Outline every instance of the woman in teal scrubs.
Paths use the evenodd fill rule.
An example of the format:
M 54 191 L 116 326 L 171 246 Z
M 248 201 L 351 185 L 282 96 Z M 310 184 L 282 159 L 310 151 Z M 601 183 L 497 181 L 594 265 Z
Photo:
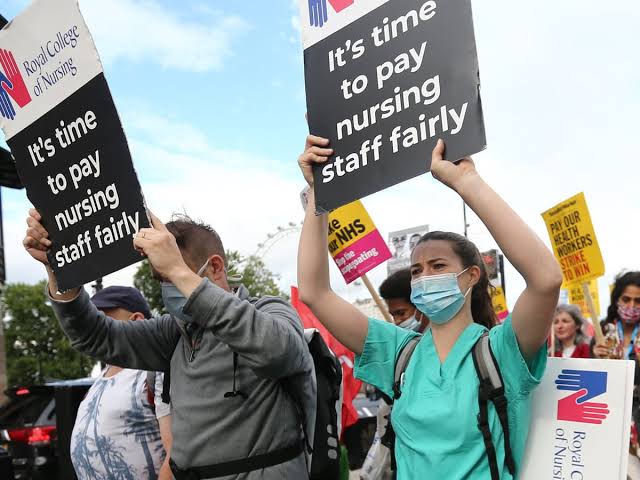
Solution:
M 418 344 L 404 376 L 401 396 L 394 405 L 391 419 L 396 435 L 397 478 L 401 480 L 426 479 L 491 479 L 490 469 L 482 436 L 477 424 L 479 382 L 472 359 L 472 348 L 482 333 L 489 329 L 490 345 L 502 374 L 507 399 L 511 448 L 517 469 L 521 463 L 530 421 L 530 394 L 542 377 L 546 363 L 546 342 L 558 298 L 562 277 L 558 264 L 548 248 L 509 206 L 480 177 L 471 159 L 466 158 L 456 163 L 442 160 L 445 144 L 439 141 L 432 154 L 431 172 L 436 179 L 458 193 L 484 223 L 503 252 L 526 281 L 526 286 L 507 321 L 495 328 L 487 275 L 477 247 L 462 236 L 445 232 L 432 232 L 424 236 L 412 252 L 412 301 L 431 321 L 431 326 Z M 410 338 L 416 334 L 366 316 L 330 289 L 327 256 L 327 215 L 315 216 L 312 165 L 325 162 L 332 153 L 326 139 L 310 136 L 298 163 L 311 189 L 299 248 L 298 275 L 300 297 L 336 338 L 356 353 L 356 376 L 393 397 L 394 368 L 398 354 Z M 501 480 L 513 478 L 504 461 L 504 435 L 494 408 L 489 406 L 489 422 Z M 416 204 L 416 215 L 422 216 L 422 204 Z

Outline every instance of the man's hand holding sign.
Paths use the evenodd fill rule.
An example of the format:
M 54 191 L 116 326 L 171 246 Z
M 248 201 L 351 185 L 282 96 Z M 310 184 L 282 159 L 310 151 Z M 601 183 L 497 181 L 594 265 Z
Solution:
M 136 250 L 147 257 L 155 273 L 165 281 L 173 283 L 187 299 L 202 281 L 202 277 L 192 271 L 185 262 L 174 237 L 156 216 L 149 212 L 152 223 L 152 228 L 143 228 L 138 232 L 133 241 Z

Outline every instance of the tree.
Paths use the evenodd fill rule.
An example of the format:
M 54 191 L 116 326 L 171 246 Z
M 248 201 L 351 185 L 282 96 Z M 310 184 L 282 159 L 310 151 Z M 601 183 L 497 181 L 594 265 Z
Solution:
M 19 284 L 8 284 L 4 292 L 3 298 L 6 308 L 7 316 L 5 320 L 5 336 L 7 356 L 8 385 L 41 383 L 48 380 L 85 377 L 89 374 L 95 362 L 89 357 L 74 350 L 57 321 L 45 293 L 46 283 L 42 281 L 35 285 Z
M 289 299 L 288 294 L 279 289 L 277 282 L 280 277 L 269 270 L 261 258 L 254 255 L 243 257 L 236 251 L 231 250 L 227 254 L 228 274 L 231 276 L 238 275 L 240 279 L 239 283 L 243 284 L 249 291 L 252 296 L 259 297 L 267 295 L 272 296 L 278 296 Z
M 279 276 L 268 269 L 260 257 L 253 255 L 244 258 L 236 251 L 228 251 L 227 255 L 228 273 L 231 278 L 230 283 L 241 283 L 247 288 L 252 296 L 260 297 L 265 295 L 278 296 L 288 299 L 288 295 L 279 288 L 277 282 Z M 152 278 L 149 262 L 145 260 L 138 268 L 134 276 L 134 286 L 140 290 L 147 299 L 152 309 L 158 313 L 164 313 L 160 282 Z M 236 275 L 240 277 L 238 282 L 232 281 Z
M 151 266 L 148 260 L 145 259 L 139 266 L 134 276 L 134 286 L 141 291 L 144 296 L 147 300 L 152 311 L 158 314 L 166 313 L 162 299 L 161 285 L 159 281 L 155 280 L 152 276 Z

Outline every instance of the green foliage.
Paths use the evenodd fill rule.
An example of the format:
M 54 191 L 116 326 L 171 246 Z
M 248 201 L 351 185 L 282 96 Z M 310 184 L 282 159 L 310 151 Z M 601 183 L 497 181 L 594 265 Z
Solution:
M 45 281 L 35 285 L 19 284 L 10 284 L 5 288 L 3 299 L 6 308 L 5 329 L 8 381 L 9 385 L 40 383 L 54 379 L 68 379 L 84 377 L 89 374 L 95 362 L 88 357 L 74 350 L 59 325 L 45 295 Z
M 240 282 L 229 282 L 243 284 L 249 291 L 252 296 L 260 297 L 265 295 L 280 296 L 289 299 L 288 295 L 279 289 L 277 284 L 278 276 L 269 270 L 261 259 L 256 256 L 243 257 L 236 251 L 229 251 L 227 255 L 228 273 L 230 277 L 237 275 L 241 277 Z M 140 290 L 147 299 L 152 309 L 156 312 L 164 313 L 160 283 L 152 277 L 150 263 L 146 260 L 140 264 L 134 276 L 134 286 Z
M 134 276 L 134 286 L 139 290 L 140 290 L 148 302 L 152 311 L 157 314 L 166 313 L 164 308 L 160 283 L 152 277 L 152 271 L 149 261 L 145 259 L 138 268 Z
M 277 284 L 279 276 L 268 269 L 262 259 L 254 255 L 243 257 L 236 251 L 231 251 L 227 252 L 228 275 L 238 275 L 242 278 L 239 283 L 243 284 L 249 291 L 252 296 L 261 297 L 266 295 L 271 296 L 277 296 L 289 298 L 286 292 L 281 291 Z

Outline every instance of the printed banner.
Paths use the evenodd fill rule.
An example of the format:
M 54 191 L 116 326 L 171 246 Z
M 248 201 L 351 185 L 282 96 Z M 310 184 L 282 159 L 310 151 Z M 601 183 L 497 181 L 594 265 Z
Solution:
M 505 293 L 502 287 L 495 287 L 490 289 L 490 293 L 495 314 L 499 322 L 503 322 L 509 314 Z
M 139 261 L 141 257 L 133 248 L 131 237 L 141 228 L 149 226 L 141 190 L 132 162 L 125 136 L 92 39 L 75 0 L 36 0 L 0 32 L 0 124 L 15 160 L 18 173 L 35 208 L 40 212 L 53 244 L 47 255 L 61 291 L 82 285 Z
M 584 193 L 580 193 L 541 214 L 546 224 L 554 253 L 560 264 L 563 273 L 564 285 L 567 286 L 573 283 L 582 283 L 602 276 L 605 271 L 604 264 L 585 198 Z
M 328 237 L 329 251 L 341 272 L 347 284 L 352 282 L 374 268 L 387 260 L 392 256 L 390 251 L 361 202 L 359 200 L 329 213 L 329 232 Z
M 330 139 L 334 154 L 330 162 L 314 168 L 317 212 L 323 213 L 429 171 L 431 152 L 440 137 L 447 143 L 446 159 L 455 160 L 485 149 L 486 142 L 479 88 L 479 73 L 470 0 L 392 0 L 298 0 L 301 14 L 308 121 L 311 133 Z
M 596 360 L 549 358 L 546 371 L 541 383 L 533 393 L 531 426 L 519 479 L 524 480 L 559 479 L 604 480 L 626 480 L 628 459 L 633 385 L 635 362 L 618 360 Z
M 429 227 L 426 225 L 389 233 L 389 245 L 391 246 L 392 256 L 387 264 L 388 276 L 402 269 L 409 268 L 411 264 L 411 253 L 421 237 L 429 232 Z
M 568 301 L 569 303 L 580 307 L 583 317 L 587 318 L 591 318 L 591 313 L 589 310 L 584 294 L 582 284 L 573 284 L 568 287 Z M 597 320 L 599 319 L 600 311 L 599 290 L 597 280 L 595 279 L 589 281 L 589 289 L 595 309 Z

